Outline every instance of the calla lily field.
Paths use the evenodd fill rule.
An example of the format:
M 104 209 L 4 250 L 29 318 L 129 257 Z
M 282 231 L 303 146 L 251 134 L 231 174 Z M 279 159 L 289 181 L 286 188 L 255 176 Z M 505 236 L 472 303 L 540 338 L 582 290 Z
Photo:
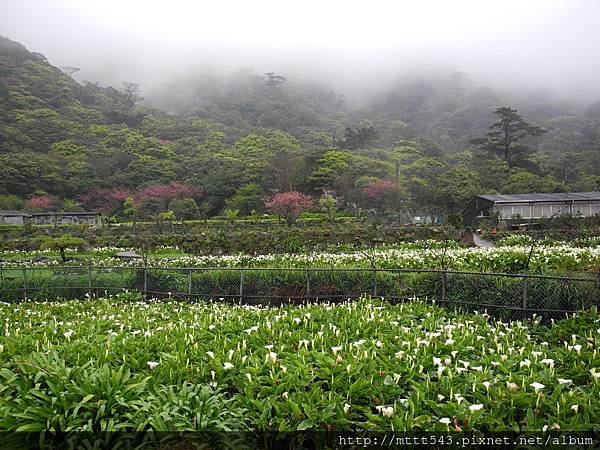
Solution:
M 161 431 L 194 430 L 213 431 L 242 430 L 391 430 L 488 431 L 595 430 L 600 412 L 600 317 L 593 311 L 573 316 L 546 327 L 535 321 L 505 323 L 484 314 L 460 314 L 417 299 L 396 305 L 367 297 L 342 303 L 259 307 L 218 303 L 145 300 L 137 293 L 125 293 L 92 301 L 59 301 L 0 304 L 2 331 L 0 342 L 0 429 L 8 431 Z
M 565 242 L 540 242 L 532 252 L 531 241 L 521 237 L 501 240 L 496 248 L 463 248 L 452 242 L 420 241 L 368 248 L 346 246 L 315 253 L 199 256 L 187 254 L 175 247 L 162 247 L 136 261 L 115 258 L 117 251 L 132 250 L 113 247 L 92 249 L 63 265 L 52 251 L 2 253 L 0 290 L 0 430 L 17 433 L 181 432 L 352 431 L 363 433 L 380 431 L 499 432 L 597 431 L 600 414 L 600 318 L 596 310 L 597 300 L 595 274 L 600 262 L 600 247 L 595 239 L 572 246 Z M 260 298 L 303 295 L 309 292 L 321 297 L 319 302 L 290 300 L 272 304 Z M 553 312 L 547 317 L 510 315 L 511 308 L 521 308 L 524 293 L 530 310 Z M 435 303 L 442 296 L 453 299 L 455 310 Z M 488 301 L 509 309 L 486 310 Z M 564 275 L 585 277 L 570 285 Z M 242 293 L 252 299 L 252 305 L 243 305 Z M 537 278 L 523 279 L 523 273 L 537 274 Z
M 465 248 L 452 241 L 447 242 L 428 240 L 372 247 L 346 247 L 317 252 L 301 253 L 248 254 L 226 255 L 188 255 L 178 248 L 163 247 L 148 255 L 145 259 L 122 259 L 115 256 L 119 251 L 130 251 L 134 249 L 113 247 L 93 249 L 83 256 L 70 260 L 68 265 L 81 265 L 123 267 L 134 267 L 146 264 L 153 267 L 274 267 L 297 268 L 313 267 L 320 268 L 337 267 L 341 268 L 356 267 L 375 267 L 387 269 L 438 269 L 463 270 L 511 273 L 523 271 L 530 257 L 528 269 L 530 273 L 559 274 L 595 271 L 600 265 L 600 246 L 597 240 L 580 242 L 578 247 L 564 241 L 536 243 L 532 252 L 531 241 L 507 239 L 496 248 Z M 53 251 L 6 251 L 0 253 L 5 268 L 20 267 L 25 263 L 31 267 L 56 267 L 62 264 Z M 75 256 L 76 249 L 70 249 Z

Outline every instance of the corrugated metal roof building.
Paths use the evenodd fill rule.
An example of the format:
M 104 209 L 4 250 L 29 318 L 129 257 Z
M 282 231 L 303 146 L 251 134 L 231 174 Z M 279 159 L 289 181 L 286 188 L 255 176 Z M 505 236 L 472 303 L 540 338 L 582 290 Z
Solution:
M 463 212 L 464 224 L 468 226 L 476 225 L 482 220 L 492 218 L 497 214 L 501 220 L 519 219 L 528 220 L 554 217 L 561 215 L 570 215 L 580 217 L 592 217 L 600 214 L 600 192 L 581 192 L 577 193 L 542 193 L 495 195 L 479 195 L 472 199 Z

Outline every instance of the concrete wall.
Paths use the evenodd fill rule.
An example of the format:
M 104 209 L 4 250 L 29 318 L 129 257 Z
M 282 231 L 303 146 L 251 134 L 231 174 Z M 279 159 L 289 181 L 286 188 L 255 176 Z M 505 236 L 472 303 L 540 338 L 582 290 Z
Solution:
M 45 214 L 43 215 L 36 215 L 32 216 L 32 221 L 37 224 L 55 224 L 59 225 L 74 224 L 84 224 L 97 225 L 101 224 L 101 220 L 100 216 L 96 215 L 77 215 Z
M 22 225 L 24 222 L 24 217 L 22 216 L 1 216 L 0 214 L 0 223 L 5 224 L 9 224 Z

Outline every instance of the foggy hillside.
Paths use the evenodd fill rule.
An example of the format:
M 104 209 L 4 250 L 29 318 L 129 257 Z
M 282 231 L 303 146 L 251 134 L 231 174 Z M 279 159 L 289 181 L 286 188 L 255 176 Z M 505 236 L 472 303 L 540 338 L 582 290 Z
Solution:
M 276 192 L 298 190 L 315 197 L 333 191 L 344 208 L 385 204 L 393 197 L 407 207 L 424 208 L 436 213 L 457 214 L 476 192 L 546 192 L 600 190 L 600 88 L 593 76 L 600 67 L 598 51 L 600 4 L 592 1 L 508 2 L 500 9 L 475 1 L 449 2 L 428 1 L 414 5 L 382 2 L 367 10 L 354 3 L 309 4 L 283 11 L 273 2 L 201 6 L 179 1 L 166 9 L 158 2 L 55 2 L 9 1 L 2 6 L 0 52 L 0 162 L 5 173 L 0 182 L 1 207 L 17 208 L 34 198 L 49 197 L 52 205 L 118 211 L 126 197 L 136 198 L 146 187 L 184 185 L 214 215 L 246 198 L 242 211 L 262 209 L 263 199 Z M 499 145 L 498 120 L 510 120 L 522 131 L 504 149 Z M 165 206 L 139 204 L 144 216 Z

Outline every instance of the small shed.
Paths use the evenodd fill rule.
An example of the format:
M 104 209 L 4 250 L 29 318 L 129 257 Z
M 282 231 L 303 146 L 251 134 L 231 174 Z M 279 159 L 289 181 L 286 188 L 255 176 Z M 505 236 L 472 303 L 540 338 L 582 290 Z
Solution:
M 126 260 L 137 259 L 143 259 L 143 257 L 137 253 L 132 251 L 125 251 L 121 252 L 117 252 L 116 257 L 122 259 Z
M 14 210 L 0 210 L 0 224 L 6 224 L 23 225 L 25 221 L 29 216 L 29 214 L 20 211 Z

